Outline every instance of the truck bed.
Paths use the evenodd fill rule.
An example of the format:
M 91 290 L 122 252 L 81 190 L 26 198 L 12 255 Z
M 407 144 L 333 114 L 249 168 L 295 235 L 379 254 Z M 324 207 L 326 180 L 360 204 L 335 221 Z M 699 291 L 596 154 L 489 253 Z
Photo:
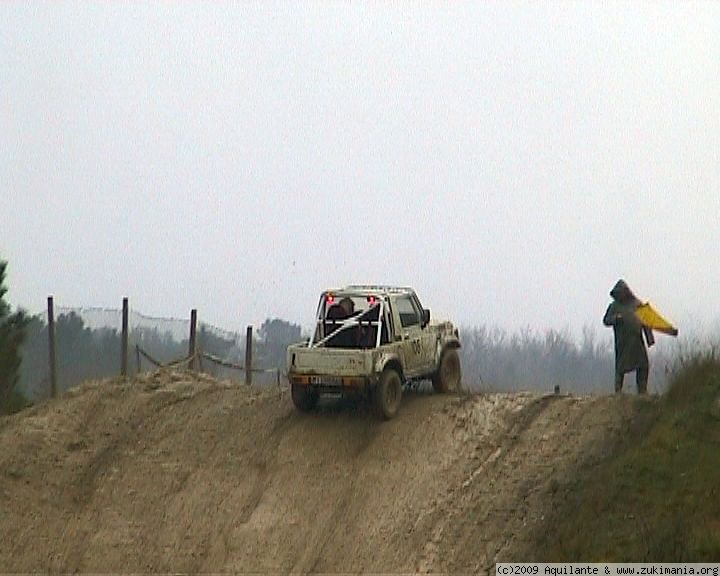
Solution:
M 304 344 L 296 344 L 288 348 L 289 371 L 298 375 L 310 375 L 363 377 L 370 376 L 373 372 L 373 357 L 376 350 L 328 348 L 311 348 Z

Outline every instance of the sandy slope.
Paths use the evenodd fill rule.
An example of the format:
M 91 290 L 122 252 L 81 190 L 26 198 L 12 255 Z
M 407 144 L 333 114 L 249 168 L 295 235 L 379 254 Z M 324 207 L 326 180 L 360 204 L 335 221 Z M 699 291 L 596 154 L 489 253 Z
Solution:
M 397 419 L 382 424 L 358 407 L 330 405 L 310 415 L 295 413 L 287 392 L 253 390 L 183 373 L 153 374 L 128 383 L 96 382 L 16 416 L 0 419 L 0 571 L 185 572 L 485 572 L 498 559 L 514 560 L 532 550 L 531 532 L 541 524 L 552 494 L 569 479 L 582 460 L 600 455 L 632 413 L 632 398 L 541 396 L 526 394 L 463 397 L 407 394 Z

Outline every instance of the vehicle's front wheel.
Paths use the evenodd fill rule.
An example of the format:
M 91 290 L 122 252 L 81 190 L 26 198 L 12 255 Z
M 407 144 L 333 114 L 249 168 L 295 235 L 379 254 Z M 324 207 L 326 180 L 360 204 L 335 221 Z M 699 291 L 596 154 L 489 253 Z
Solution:
M 401 402 L 402 394 L 402 382 L 399 373 L 395 370 L 387 367 L 382 373 L 373 394 L 373 402 L 378 416 L 386 420 L 393 418 L 397 413 Z
M 439 393 L 444 393 L 453 392 L 459 389 L 461 378 L 461 369 L 459 357 L 457 351 L 452 349 L 447 349 L 443 352 L 437 372 L 432 376 L 432 382 L 434 390 Z
M 305 412 L 312 410 L 318 402 L 318 393 L 309 388 L 309 387 L 293 383 L 291 386 L 292 399 L 295 406 L 298 410 Z

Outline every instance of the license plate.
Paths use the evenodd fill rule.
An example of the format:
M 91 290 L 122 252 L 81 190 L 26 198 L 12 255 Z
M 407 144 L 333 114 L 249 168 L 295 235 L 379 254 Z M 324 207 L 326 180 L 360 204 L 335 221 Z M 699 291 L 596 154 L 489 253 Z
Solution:
M 339 377 L 315 376 L 310 376 L 310 383 L 314 385 L 323 386 L 342 386 L 342 379 Z

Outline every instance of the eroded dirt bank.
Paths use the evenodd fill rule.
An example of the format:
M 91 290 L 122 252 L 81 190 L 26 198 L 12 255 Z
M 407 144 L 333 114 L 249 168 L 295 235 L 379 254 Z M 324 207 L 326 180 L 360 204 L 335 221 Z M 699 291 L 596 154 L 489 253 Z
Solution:
M 380 424 L 361 408 L 331 405 L 305 416 L 294 411 L 288 394 L 273 390 L 254 390 L 186 373 L 158 373 L 127 382 L 90 383 L 60 398 L 0 421 L 0 571 L 165 572 L 485 572 L 498 560 L 512 560 L 531 549 L 530 537 L 547 512 L 548 497 L 571 478 L 576 467 L 602 453 L 632 414 L 632 397 L 580 397 L 494 394 L 468 397 L 407 394 L 397 419 Z

